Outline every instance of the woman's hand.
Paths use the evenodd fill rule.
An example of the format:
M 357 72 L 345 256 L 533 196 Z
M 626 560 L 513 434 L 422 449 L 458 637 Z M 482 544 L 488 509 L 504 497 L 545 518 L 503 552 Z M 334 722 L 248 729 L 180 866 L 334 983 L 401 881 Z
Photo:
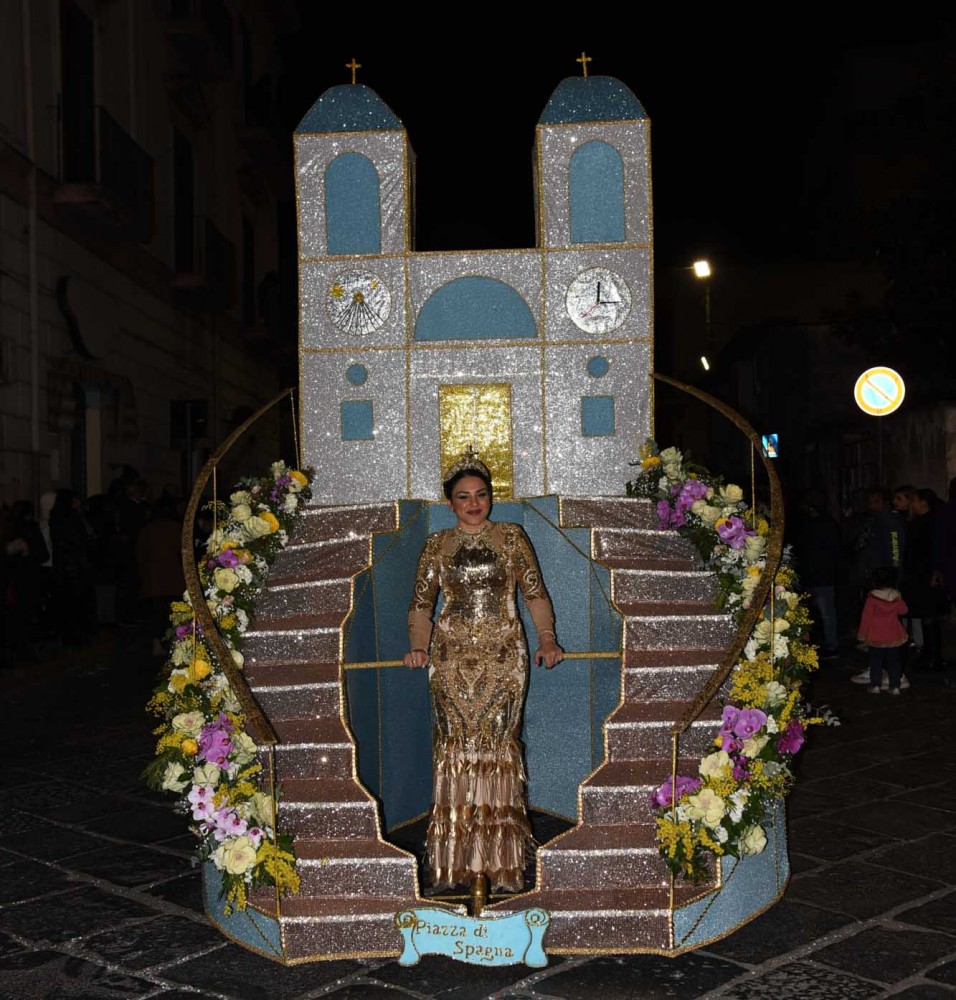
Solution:
M 534 655 L 534 659 L 535 663 L 544 665 L 548 669 L 552 668 L 563 660 L 564 656 L 564 652 L 551 637 L 541 641 Z
M 414 649 L 404 655 L 403 661 L 405 666 L 410 669 L 416 669 L 425 667 L 427 665 L 429 658 L 428 652 L 422 649 Z

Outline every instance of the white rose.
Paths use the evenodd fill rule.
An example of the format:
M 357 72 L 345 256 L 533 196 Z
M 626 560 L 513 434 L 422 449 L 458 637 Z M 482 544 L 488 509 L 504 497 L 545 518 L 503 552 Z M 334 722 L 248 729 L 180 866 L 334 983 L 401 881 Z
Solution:
M 201 712 L 195 711 L 190 712 L 181 713 L 173 717 L 171 721 L 172 728 L 176 731 L 185 734 L 186 736 L 195 738 L 199 736 L 205 723 L 205 717 Z
M 721 487 L 719 491 L 721 499 L 728 504 L 735 504 L 740 502 L 743 498 L 743 490 L 738 486 L 734 484 L 728 484 Z
M 789 695 L 784 685 L 777 681 L 771 681 L 767 683 L 766 694 L 766 705 L 771 708 L 778 707 L 784 703 Z
M 251 502 L 251 494 L 245 490 L 241 490 L 232 493 L 230 496 L 230 503 L 234 505 L 246 503 L 247 504 Z
M 193 769 L 192 785 L 212 789 L 218 785 L 220 778 L 220 770 L 214 763 L 208 763 Z
M 297 509 L 299 502 L 297 497 L 291 492 L 285 499 L 282 504 L 283 510 L 288 513 L 294 513 Z
M 704 777 L 708 777 L 721 778 L 729 774 L 732 768 L 731 760 L 728 753 L 722 750 L 704 757 L 699 764 L 699 773 Z
M 744 553 L 749 562 L 756 562 L 762 555 L 765 547 L 766 541 L 764 537 L 757 535 L 745 537 L 744 548 Z
M 175 643 L 172 649 L 170 656 L 172 663 L 176 666 L 181 666 L 189 662 L 192 657 L 192 640 L 180 640 Z
M 232 508 L 232 518 L 237 522 L 241 524 L 247 522 L 252 515 L 252 511 L 250 505 L 247 503 L 241 503 Z
M 769 736 L 765 734 L 753 736 L 745 740 L 742 745 L 742 752 L 744 756 L 751 759 L 757 757 L 766 745 L 769 740 Z
M 721 515 L 720 509 L 716 507 L 704 503 L 700 509 L 694 511 L 708 527 L 712 527 L 716 521 Z
M 231 568 L 221 567 L 215 570 L 213 575 L 215 584 L 218 589 L 229 593 L 233 591 L 240 581 L 235 570 Z
M 236 575 L 240 583 L 245 584 L 251 583 L 253 579 L 252 573 L 246 565 L 240 564 L 235 567 L 233 571 Z
M 185 790 L 189 782 L 185 777 L 185 768 L 178 762 L 170 762 L 165 769 L 162 782 L 162 789 L 179 793 Z
M 742 833 L 739 841 L 740 851 L 742 856 L 755 855 L 760 853 L 765 849 L 767 842 L 767 838 L 764 829 L 758 825 L 754 825 Z
M 726 843 L 729 837 L 728 831 L 721 825 L 718 825 L 714 830 L 715 839 L 721 844 Z
M 262 537 L 271 533 L 272 529 L 271 525 L 261 517 L 256 515 L 248 518 L 243 525 L 243 529 L 249 538 L 255 538 Z
M 280 460 L 273 463 L 270 468 L 271 473 L 274 479 L 276 479 L 288 472 L 287 467 L 284 461 Z
M 717 826 L 726 813 L 726 806 L 724 800 L 718 796 L 710 789 L 705 787 L 696 795 L 690 796 L 687 800 L 687 814 L 690 819 L 702 821 L 706 826 L 713 828 Z
M 236 732 L 232 737 L 232 741 L 234 749 L 233 758 L 236 763 L 242 765 L 246 764 L 254 758 L 258 748 L 252 739 L 244 732 Z
M 767 714 L 766 728 L 768 733 L 775 734 L 779 732 L 779 727 L 774 715 Z M 767 769 L 769 765 L 765 765 L 765 774 Z
M 248 614 L 242 609 L 236 609 L 235 612 L 237 619 L 238 627 L 241 633 L 248 628 L 249 621 Z
M 255 818 L 261 826 L 271 825 L 273 818 L 273 802 L 270 795 L 261 791 L 253 794 L 249 801 L 249 809 L 251 816 Z

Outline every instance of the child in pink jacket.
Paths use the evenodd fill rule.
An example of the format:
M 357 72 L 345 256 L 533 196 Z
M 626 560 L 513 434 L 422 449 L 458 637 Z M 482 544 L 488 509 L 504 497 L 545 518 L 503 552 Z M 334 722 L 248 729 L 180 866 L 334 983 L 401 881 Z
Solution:
M 909 637 L 899 617 L 908 614 L 907 606 L 894 586 L 896 571 L 891 567 L 881 567 L 874 570 L 871 579 L 871 588 L 865 602 L 858 631 L 858 639 L 868 646 L 870 678 L 869 694 L 879 694 L 883 670 L 888 672 L 890 695 L 899 695 L 902 670 L 900 648 L 906 644 Z

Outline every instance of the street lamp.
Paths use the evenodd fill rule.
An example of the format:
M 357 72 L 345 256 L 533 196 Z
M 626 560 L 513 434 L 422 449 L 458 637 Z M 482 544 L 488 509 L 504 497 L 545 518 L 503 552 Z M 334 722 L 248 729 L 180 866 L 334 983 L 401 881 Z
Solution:
M 712 271 L 709 262 L 705 259 L 701 259 L 694 262 L 692 266 L 696 278 L 705 282 L 704 283 L 705 327 L 706 335 L 706 339 L 708 347 L 712 347 L 711 301 L 710 298 L 710 284 L 709 280 L 712 275 Z

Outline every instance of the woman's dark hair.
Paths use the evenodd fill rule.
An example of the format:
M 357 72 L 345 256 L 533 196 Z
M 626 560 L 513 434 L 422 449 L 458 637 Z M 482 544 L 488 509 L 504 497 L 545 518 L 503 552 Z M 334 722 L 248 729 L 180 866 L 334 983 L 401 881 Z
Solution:
M 463 478 L 470 476 L 474 476 L 479 478 L 483 481 L 490 492 L 493 492 L 491 477 L 484 472 L 478 469 L 469 469 L 465 468 L 458 471 L 443 484 L 443 489 L 446 499 L 450 500 L 456 484 Z
M 898 570 L 890 566 L 881 566 L 873 569 L 870 578 L 870 589 L 874 590 L 878 589 L 895 588 L 898 580 Z

